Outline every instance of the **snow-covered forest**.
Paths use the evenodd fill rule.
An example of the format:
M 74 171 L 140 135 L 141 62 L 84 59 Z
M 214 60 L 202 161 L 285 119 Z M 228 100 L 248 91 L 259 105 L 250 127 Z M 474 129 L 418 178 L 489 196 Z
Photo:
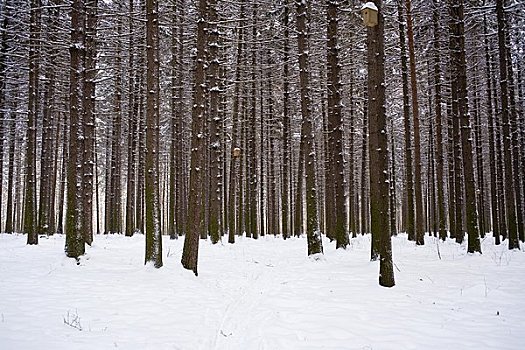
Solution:
M 525 323 L 525 303 L 520 296 L 525 259 L 520 247 L 525 240 L 525 7 L 523 0 L 235 0 L 0 0 L 0 294 L 0 348 L 109 348 L 233 348 L 237 349 L 344 348 L 473 348 L 522 349 L 525 335 L 516 325 Z M 136 329 L 142 322 L 156 328 L 153 341 L 112 327 L 127 321 Z M 59 322 L 46 331 L 46 344 L 22 327 L 38 327 L 54 316 Z M 72 331 L 96 332 L 101 338 L 73 335 Z M 91 287 L 101 302 L 86 301 Z M 85 286 L 65 291 L 58 287 L 71 283 Z M 445 329 L 440 336 L 428 332 L 429 327 Z M 27 315 L 26 304 L 43 310 Z M 180 340 L 168 337 L 184 328 Z M 132 311 L 145 294 L 148 302 Z M 117 316 L 106 314 L 114 302 Z M 123 305 L 116 297 L 129 298 Z M 282 338 L 291 330 L 293 339 Z

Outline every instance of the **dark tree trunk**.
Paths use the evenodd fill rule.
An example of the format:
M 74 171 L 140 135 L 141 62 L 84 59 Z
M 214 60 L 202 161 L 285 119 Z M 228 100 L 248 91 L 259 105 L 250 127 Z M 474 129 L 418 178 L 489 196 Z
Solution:
M 24 232 L 28 235 L 27 240 L 27 244 L 38 244 L 37 219 L 37 213 L 36 208 L 37 204 L 36 197 L 36 146 L 37 122 L 39 111 L 39 85 L 40 63 L 40 41 L 41 19 L 41 7 L 40 0 L 31 0 L 30 20 L 29 59 L 28 108 L 28 112 L 26 152 L 26 173 L 25 190 L 24 213 Z
M 232 138 L 231 147 L 230 168 L 228 198 L 228 242 L 232 244 L 235 243 L 235 235 L 239 234 L 241 224 L 240 219 L 241 214 L 240 209 L 240 195 L 242 188 L 240 177 L 241 167 L 241 158 L 242 150 L 241 146 L 242 138 L 241 132 L 242 126 L 242 122 L 240 117 L 239 108 L 241 98 L 240 94 L 241 86 L 240 80 L 241 76 L 241 66 L 244 53 L 243 48 L 244 29 L 241 24 L 238 29 L 238 39 L 236 53 L 235 77 L 232 116 Z M 240 17 L 241 21 L 244 17 L 244 1 L 241 2 Z
M 158 12 L 158 4 L 156 0 L 146 0 L 146 16 L 147 20 L 146 31 L 147 61 L 147 70 L 146 137 L 146 145 L 147 153 L 145 161 L 145 211 L 146 215 L 145 226 L 146 245 L 145 246 L 145 263 L 153 263 L 154 267 L 159 268 L 163 266 L 162 257 L 162 243 L 159 201 L 158 147 L 159 131 L 159 35 Z
M 191 270 L 197 275 L 198 252 L 199 246 L 199 235 L 206 229 L 204 220 L 205 212 L 204 184 L 205 176 L 205 132 L 204 128 L 205 120 L 205 73 L 206 23 L 204 19 L 206 18 L 208 4 L 207 0 L 199 0 L 198 5 L 199 16 L 202 20 L 199 21 L 197 27 L 197 54 L 195 66 L 194 81 L 194 92 L 192 114 L 191 168 L 190 173 L 188 226 L 185 238 L 183 252 L 181 261 L 184 268 Z
M 411 0 L 405 0 L 406 5 L 407 29 L 407 34 L 409 54 L 409 60 L 411 87 L 412 111 L 414 134 L 414 182 L 415 204 L 416 211 L 415 220 L 415 239 L 417 245 L 424 245 L 424 226 L 425 218 L 423 212 L 422 183 L 421 176 L 421 147 L 420 134 L 419 107 L 417 87 L 416 65 L 415 58 L 414 39 L 412 17 Z
M 398 0 L 397 8 L 398 10 L 399 32 L 401 55 L 401 62 L 403 97 L 403 111 L 405 143 L 405 188 L 407 200 L 406 225 L 406 231 L 408 235 L 408 239 L 414 241 L 416 240 L 415 233 L 415 218 L 414 193 L 413 170 L 412 145 L 412 132 L 410 118 L 410 109 L 408 83 L 408 62 L 406 54 L 406 49 L 404 21 L 402 0 Z
M 83 206 L 84 210 L 83 217 L 83 235 L 86 243 L 91 245 L 93 238 L 93 187 L 94 159 L 95 135 L 95 96 L 97 49 L 96 35 L 97 27 L 97 14 L 98 0 L 86 0 L 86 28 L 85 45 L 86 49 L 85 64 L 84 104 L 84 122 L 83 120 L 84 136 L 83 175 Z
M 488 36 L 487 19 L 485 14 L 483 21 L 485 65 L 485 72 L 487 89 L 486 97 L 488 132 L 489 130 L 488 138 L 490 181 L 491 212 L 492 226 L 492 231 L 496 246 L 500 244 L 500 234 L 499 225 L 500 217 L 498 201 L 497 178 L 496 168 L 495 135 L 497 131 L 495 127 L 493 107 L 492 73 L 491 66 L 492 68 L 490 51 L 491 51 L 488 40 Z
M 303 152 L 305 170 L 306 204 L 306 221 L 307 227 L 306 231 L 308 244 L 308 255 L 323 253 L 321 232 L 319 230 L 317 200 L 315 166 L 315 160 L 314 133 L 311 108 L 309 61 L 309 27 L 308 4 L 302 0 L 296 0 L 297 15 L 296 19 L 298 35 L 299 68 L 300 72 L 299 77 L 302 121 L 301 126 L 301 148 Z
M 442 101 L 441 82 L 441 66 L 440 28 L 439 5 L 436 0 L 433 0 L 433 36 L 434 60 L 433 65 L 434 85 L 435 93 L 434 97 L 435 113 L 436 135 L 435 139 L 436 155 L 437 208 L 438 226 L 439 235 L 440 239 L 445 240 L 447 236 L 445 207 L 444 190 L 444 159 L 443 136 L 443 126 L 442 109 L 441 105 Z
M 131 236 L 135 233 L 136 227 L 135 209 L 136 205 L 136 170 L 137 148 L 137 131 L 138 123 L 137 118 L 139 106 L 138 88 L 139 80 L 139 73 L 134 71 L 134 62 L 137 56 L 134 47 L 134 37 L 133 32 L 135 29 L 133 17 L 134 15 L 134 0 L 129 0 L 129 34 L 128 52 L 129 56 L 128 69 L 129 78 L 128 85 L 129 89 L 128 104 L 128 122 L 129 126 L 128 137 L 128 165 L 127 174 L 126 197 L 126 219 L 125 236 Z
M 210 184 L 209 189 L 209 209 L 208 230 L 212 243 L 219 242 L 221 235 L 221 207 L 222 199 L 221 195 L 222 191 L 222 147 L 221 130 L 222 122 L 219 116 L 219 107 L 220 91 L 218 75 L 219 73 L 219 54 L 218 50 L 219 40 L 219 31 L 217 25 L 218 18 L 217 11 L 217 0 L 208 0 L 209 25 L 206 32 L 208 37 L 208 74 L 209 96 L 209 154 L 210 158 L 209 167 Z
M 509 249 L 519 249 L 518 231 L 517 224 L 515 194 L 513 183 L 514 178 L 513 174 L 512 159 L 512 155 L 511 114 L 509 110 L 509 93 L 510 95 L 509 86 L 508 65 L 512 63 L 507 61 L 506 40 L 505 33 L 508 29 L 508 26 L 504 11 L 504 0 L 496 0 L 496 7 L 498 27 L 499 60 L 500 76 L 501 102 L 501 108 L 503 128 L 503 147 L 505 175 L 505 193 L 506 219 L 508 231 L 509 245 Z
M 85 35 L 85 12 L 86 8 L 83 0 L 74 0 L 72 5 L 71 20 L 72 29 L 70 50 L 71 58 L 70 83 L 70 96 L 69 105 L 70 109 L 69 154 L 67 169 L 67 205 L 65 231 L 66 235 L 65 251 L 67 256 L 73 258 L 78 258 L 85 253 L 85 241 L 82 233 L 82 214 L 83 210 L 82 201 L 82 185 L 83 173 L 81 172 L 83 161 L 83 133 L 82 128 L 83 106 L 84 79 Z
M 339 48 L 337 40 L 338 36 L 338 16 L 339 0 L 328 0 L 327 15 L 328 24 L 327 31 L 327 84 L 328 106 L 328 158 L 326 161 L 328 169 L 325 180 L 327 190 L 325 199 L 326 203 L 333 203 L 326 208 L 332 208 L 331 212 L 326 211 L 327 219 L 332 217 L 332 220 L 326 220 L 333 225 L 326 228 L 336 239 L 336 244 L 337 248 L 346 248 L 349 243 L 349 238 L 346 225 L 347 219 L 345 189 L 343 149 L 343 127 L 341 93 L 339 54 Z M 331 194 L 327 189 L 332 189 Z
M 460 120 L 461 128 L 461 154 L 464 179 L 465 193 L 466 230 L 468 235 L 468 245 L 467 250 L 471 253 L 477 252 L 481 253 L 481 249 L 479 237 L 478 216 L 477 212 L 475 179 L 474 174 L 471 129 L 471 125 L 468 108 L 466 65 L 465 48 L 464 21 L 464 11 L 463 0 L 456 0 L 451 2 L 450 12 L 451 18 L 451 27 L 452 57 L 452 63 L 454 67 L 454 73 L 452 81 L 452 88 L 456 90 L 458 109 L 458 114 L 454 117 Z
M 378 9 L 378 26 L 367 28 L 368 66 L 368 97 L 369 127 L 370 133 L 369 142 L 370 156 L 369 161 L 370 173 L 375 175 L 370 181 L 370 198 L 371 230 L 372 236 L 379 236 L 379 247 L 380 262 L 379 285 L 386 287 L 391 287 L 395 285 L 393 269 L 391 238 L 388 228 L 389 222 L 389 213 L 388 154 L 387 126 L 386 122 L 384 52 L 384 20 L 382 12 L 382 0 L 375 0 L 374 2 Z

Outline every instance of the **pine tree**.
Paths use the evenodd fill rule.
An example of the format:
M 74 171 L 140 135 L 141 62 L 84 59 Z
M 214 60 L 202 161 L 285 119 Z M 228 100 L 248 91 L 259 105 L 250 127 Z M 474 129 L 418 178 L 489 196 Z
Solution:
M 146 0 L 146 17 L 147 21 L 146 30 L 147 63 L 146 134 L 146 143 L 147 155 L 145 159 L 145 210 L 146 214 L 145 227 L 146 244 L 145 251 L 145 263 L 153 263 L 154 267 L 159 268 L 163 266 L 162 257 L 162 242 L 159 201 L 158 149 L 159 127 L 159 34 L 158 11 L 158 4 L 156 0 Z

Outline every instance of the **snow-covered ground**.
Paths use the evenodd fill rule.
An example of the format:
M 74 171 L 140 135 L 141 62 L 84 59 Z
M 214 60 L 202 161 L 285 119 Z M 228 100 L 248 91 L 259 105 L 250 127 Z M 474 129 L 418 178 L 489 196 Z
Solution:
M 490 237 L 483 241 L 483 255 L 468 255 L 465 247 L 450 241 L 443 243 L 428 237 L 425 246 L 417 247 L 402 235 L 393 239 L 396 286 L 389 289 L 378 286 L 378 262 L 369 262 L 370 237 L 366 236 L 353 239 L 348 249 L 335 251 L 334 244 L 325 240 L 325 255 L 319 261 L 306 257 L 306 240 L 265 237 L 258 240 L 240 239 L 235 245 L 201 242 L 198 278 L 181 267 L 180 262 L 183 240 L 172 241 L 164 237 L 164 268 L 158 269 L 143 265 L 144 237 L 98 236 L 79 266 L 63 254 L 64 236 L 41 238 L 39 246 L 27 246 L 25 235 L 0 235 L 0 349 L 233 349 L 504 349 L 525 349 L 525 252 L 508 251 L 506 245 L 494 246 Z

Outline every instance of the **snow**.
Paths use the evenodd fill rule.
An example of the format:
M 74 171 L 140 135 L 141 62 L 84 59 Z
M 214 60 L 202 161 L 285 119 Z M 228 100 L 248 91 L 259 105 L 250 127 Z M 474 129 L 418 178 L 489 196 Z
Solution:
M 281 239 L 268 236 L 256 240 L 237 238 L 236 244 L 200 242 L 199 278 L 181 267 L 180 259 L 184 239 L 171 240 L 164 236 L 164 267 L 157 269 L 144 265 L 144 238 L 141 234 L 130 238 L 119 235 L 97 236 L 78 267 L 75 260 L 64 257 L 64 236 L 41 237 L 38 246 L 26 246 L 26 236 L 2 234 L 0 241 L 0 349 L 364 349 L 523 349 L 525 316 L 525 252 L 516 250 L 508 252 L 506 243 L 495 247 L 490 237 L 482 241 L 483 254 L 466 254 L 466 245 L 458 245 L 451 240 L 444 243 L 427 236 L 425 246 L 416 246 L 402 235 L 393 238 L 396 286 L 390 289 L 378 286 L 378 262 L 369 262 L 370 236 L 360 236 L 352 240 L 347 250 L 335 250 L 334 243 L 323 242 L 325 255 L 320 259 L 307 258 L 306 238 Z
M 362 5 L 361 10 L 368 9 L 372 10 L 377 12 L 378 10 L 378 9 L 374 2 L 368 2 Z

